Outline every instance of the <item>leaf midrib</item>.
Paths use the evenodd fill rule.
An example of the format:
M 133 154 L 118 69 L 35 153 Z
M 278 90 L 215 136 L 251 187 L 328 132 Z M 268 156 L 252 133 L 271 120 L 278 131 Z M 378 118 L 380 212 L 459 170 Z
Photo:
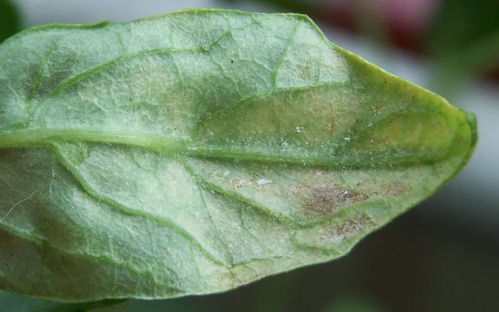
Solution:
M 68 129 L 26 129 L 0 132 L 0 148 L 17 148 L 50 147 L 53 143 L 70 142 L 107 143 L 141 147 L 168 157 L 174 156 L 240 160 L 288 164 L 298 164 L 310 166 L 323 166 L 331 168 L 360 168 L 376 166 L 391 166 L 415 164 L 430 164 L 445 160 L 448 156 L 440 153 L 422 152 L 407 154 L 393 153 L 389 156 L 385 153 L 352 155 L 348 154 L 334 155 L 328 155 L 328 157 L 306 157 L 283 153 L 265 153 L 252 151 L 243 148 L 210 146 L 196 143 L 191 139 L 173 139 L 158 135 L 116 132 L 81 129 L 76 130 Z M 370 157 L 365 159 L 362 155 Z

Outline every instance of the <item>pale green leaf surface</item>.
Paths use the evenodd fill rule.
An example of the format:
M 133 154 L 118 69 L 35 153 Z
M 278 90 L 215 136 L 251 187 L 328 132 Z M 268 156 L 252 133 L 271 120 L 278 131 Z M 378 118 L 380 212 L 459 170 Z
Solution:
M 458 172 L 470 157 L 476 138 L 474 119 L 438 96 L 387 73 L 329 42 L 307 17 L 290 14 L 256 14 L 215 10 L 191 10 L 125 23 L 44 26 L 21 32 L 0 46 L 0 287 L 9 291 L 64 301 L 83 301 L 110 298 L 167 298 L 192 294 L 205 294 L 227 290 L 272 274 L 340 257 L 349 251 L 358 240 L 427 197 Z

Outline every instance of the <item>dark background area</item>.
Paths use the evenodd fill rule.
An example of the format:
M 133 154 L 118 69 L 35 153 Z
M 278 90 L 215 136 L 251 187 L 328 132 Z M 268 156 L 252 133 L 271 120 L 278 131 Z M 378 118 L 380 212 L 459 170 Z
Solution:
M 438 194 L 365 239 L 347 256 L 332 262 L 308 267 L 268 278 L 223 294 L 158 301 L 132 301 L 127 308 L 128 312 L 167 311 L 241 311 L 373 312 L 406 311 L 499 311 L 499 2 L 495 0 L 335 0 L 267 0 L 253 1 L 231 0 L 138 1 L 126 0 L 89 1 L 67 0 L 0 0 L 0 41 L 22 28 L 47 23 L 88 23 L 103 20 L 127 20 L 183 8 L 202 7 L 232 8 L 264 12 L 300 12 L 310 15 L 332 40 L 388 70 L 444 95 L 454 104 L 477 114 L 479 123 L 479 144 L 472 160 L 459 177 L 443 188 Z

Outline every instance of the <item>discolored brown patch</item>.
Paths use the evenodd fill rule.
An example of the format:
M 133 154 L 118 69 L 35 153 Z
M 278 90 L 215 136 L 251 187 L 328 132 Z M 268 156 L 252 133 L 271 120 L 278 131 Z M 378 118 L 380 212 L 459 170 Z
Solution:
M 410 191 L 410 187 L 405 184 L 401 183 L 393 183 L 391 184 L 386 186 L 385 189 L 386 190 L 384 194 L 388 196 L 400 196 L 409 192 Z
M 300 203 L 302 208 L 306 213 L 321 217 L 339 211 L 342 207 L 366 200 L 369 197 L 366 194 L 345 189 L 334 184 L 326 184 L 328 185 L 310 186 L 299 186 L 294 192 Z
M 365 215 L 361 215 L 355 218 L 347 220 L 342 223 L 336 223 L 329 227 L 325 228 L 321 231 L 320 238 L 322 242 L 336 243 L 342 241 L 343 239 L 355 236 L 371 228 L 375 223 L 371 218 Z

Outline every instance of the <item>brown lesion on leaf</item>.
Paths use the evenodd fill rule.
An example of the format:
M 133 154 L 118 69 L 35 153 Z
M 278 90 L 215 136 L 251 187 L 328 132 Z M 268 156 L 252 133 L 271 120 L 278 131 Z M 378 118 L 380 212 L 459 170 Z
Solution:
M 347 220 L 341 223 L 335 223 L 330 226 L 325 228 L 321 230 L 320 237 L 320 241 L 323 242 L 336 243 L 341 241 L 346 238 L 352 237 L 358 235 L 374 226 L 375 224 L 374 220 L 368 216 L 364 215 L 360 215 L 355 218 Z
M 367 200 L 370 197 L 365 193 L 349 190 L 332 183 L 330 184 L 325 184 L 314 186 L 298 186 L 293 192 L 299 202 L 301 207 L 305 213 L 319 217 L 327 216 L 338 211 L 343 207 Z
M 394 197 L 403 196 L 410 192 L 413 188 L 411 186 L 403 182 L 399 181 L 400 182 L 392 182 L 384 184 L 376 185 L 371 186 L 373 196 L 382 197 L 387 197 L 385 196 Z
M 390 196 L 401 196 L 409 192 L 410 191 L 410 187 L 408 185 L 401 183 L 392 183 L 386 187 L 385 195 Z

